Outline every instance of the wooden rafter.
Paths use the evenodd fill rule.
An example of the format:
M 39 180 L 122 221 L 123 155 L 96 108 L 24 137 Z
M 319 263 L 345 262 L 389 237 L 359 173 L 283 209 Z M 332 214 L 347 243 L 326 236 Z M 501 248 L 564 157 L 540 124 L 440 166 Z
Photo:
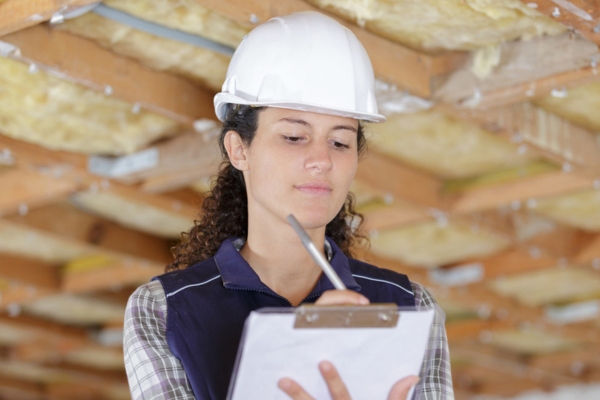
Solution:
M 36 260 L 4 253 L 0 253 L 0 278 L 6 280 L 13 281 L 39 288 L 59 290 L 60 286 L 60 276 L 57 266 Z
M 596 28 L 600 22 L 600 4 L 595 0 L 570 0 L 562 3 L 550 0 L 521 0 L 532 8 L 533 6 L 529 4 L 535 4 L 535 9 L 541 13 L 546 15 L 571 28 L 588 39 L 600 45 L 600 29 Z
M 0 135 L 0 151 L 10 152 L 16 161 L 16 167 L 25 169 L 29 168 L 42 174 L 70 182 L 76 182 L 82 190 L 88 189 L 109 191 L 114 194 L 167 211 L 180 214 L 187 218 L 194 219 L 198 214 L 198 206 L 193 202 L 187 202 L 164 195 L 152 194 L 141 191 L 136 187 L 126 185 L 91 174 L 87 169 L 87 156 L 61 151 L 54 151 L 46 149 L 40 146 L 13 139 Z M 29 204 L 28 200 L 24 200 L 25 204 Z
M 172 258 L 166 241 L 160 238 L 126 228 L 114 223 L 86 213 L 65 202 L 60 202 L 32 210 L 28 213 L 23 215 L 12 215 L 4 219 L 33 229 L 58 235 L 80 243 L 93 246 L 101 251 L 116 252 L 160 263 L 168 263 Z M 62 222 L 57 225 L 57 220 Z
M 561 164 L 568 163 L 573 169 L 593 175 L 600 173 L 600 146 L 594 133 L 575 125 L 560 117 L 528 102 L 522 102 L 503 107 L 499 107 L 482 110 L 476 109 L 462 109 L 445 105 L 441 107 L 444 111 L 473 122 L 494 133 L 518 145 L 525 145 L 524 150 L 541 156 L 552 162 Z
M 31 1 L 13 0 L 8 0 L 0 3 L 0 37 L 9 33 L 32 26 L 51 19 L 54 14 L 70 10 L 96 2 L 98 0 L 35 0 Z
M 436 208 L 440 209 L 444 207 L 442 197 L 442 181 L 425 172 L 406 166 L 397 161 L 393 160 L 385 156 L 372 151 L 360 162 L 356 177 L 357 181 L 366 187 L 381 195 L 391 195 L 393 199 L 401 199 L 427 207 Z
M 494 186 L 475 188 L 464 193 L 456 198 L 450 208 L 453 213 L 458 213 L 465 214 L 510 205 L 515 202 L 525 202 L 530 199 L 533 199 L 554 196 L 572 191 L 588 189 L 592 188 L 594 184 L 594 178 L 572 173 L 560 172 L 552 172 L 536 175 L 511 182 L 494 185 Z
M 44 174 L 34 170 L 20 169 L 13 168 L 7 171 L 0 173 L 0 185 L 3 190 L 3 194 L 0 198 L 0 216 L 14 213 L 21 209 L 21 212 L 27 212 L 29 208 L 38 207 L 54 200 L 59 197 L 66 195 L 75 191 L 78 186 L 76 182 L 62 179 L 58 179 L 48 174 Z
M 212 99 L 214 94 L 182 78 L 145 67 L 133 60 L 116 54 L 87 39 L 81 38 L 71 34 L 39 25 L 2 37 L 1 40 L 17 46 L 20 50 L 22 59 L 51 68 L 75 80 L 102 91 L 110 86 L 112 95 L 134 104 L 138 103 L 141 107 L 157 112 L 191 126 L 196 119 L 203 118 L 215 119 Z M 71 51 L 76 48 L 76 52 Z

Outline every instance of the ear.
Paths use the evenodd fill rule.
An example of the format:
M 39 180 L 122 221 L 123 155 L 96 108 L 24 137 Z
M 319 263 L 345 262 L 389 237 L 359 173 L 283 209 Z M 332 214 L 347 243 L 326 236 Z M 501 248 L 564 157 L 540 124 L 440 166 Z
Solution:
M 224 144 L 231 164 L 238 170 L 243 171 L 248 169 L 248 164 L 246 151 L 247 149 L 242 140 L 240 136 L 236 131 L 231 130 L 226 133 L 224 140 Z

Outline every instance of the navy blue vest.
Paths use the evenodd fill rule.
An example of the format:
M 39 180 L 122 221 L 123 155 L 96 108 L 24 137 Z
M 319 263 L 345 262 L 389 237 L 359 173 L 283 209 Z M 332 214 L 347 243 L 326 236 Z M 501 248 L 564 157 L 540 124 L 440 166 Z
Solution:
M 261 282 L 258 276 L 233 245 L 234 239 L 227 239 L 222 245 L 214 257 L 180 271 L 174 271 L 156 278 L 162 283 L 167 300 L 167 339 L 171 352 L 182 362 L 196 399 L 225 399 L 227 392 L 245 320 L 251 311 L 264 307 L 291 307 L 290 302 L 274 292 Z M 374 303 L 396 303 L 401 306 L 414 306 L 415 302 L 410 283 L 406 276 L 346 257 L 333 241 L 327 239 L 331 245 L 333 254 L 331 264 L 349 290 L 359 291 Z M 335 289 L 326 276 L 322 275 L 315 288 L 303 302 L 312 303 L 325 291 Z

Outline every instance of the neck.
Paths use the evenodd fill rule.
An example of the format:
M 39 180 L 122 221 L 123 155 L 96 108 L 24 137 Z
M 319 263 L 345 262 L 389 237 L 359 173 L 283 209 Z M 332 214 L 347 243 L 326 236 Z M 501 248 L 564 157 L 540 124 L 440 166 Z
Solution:
M 249 229 L 246 243 L 240 253 L 258 275 L 263 283 L 280 295 L 288 299 L 293 305 L 297 305 L 311 292 L 321 275 L 321 269 L 314 261 L 291 226 L 282 222 L 279 226 L 269 230 L 268 224 L 249 223 Z M 324 240 L 325 227 L 307 232 L 318 249 L 324 249 Z

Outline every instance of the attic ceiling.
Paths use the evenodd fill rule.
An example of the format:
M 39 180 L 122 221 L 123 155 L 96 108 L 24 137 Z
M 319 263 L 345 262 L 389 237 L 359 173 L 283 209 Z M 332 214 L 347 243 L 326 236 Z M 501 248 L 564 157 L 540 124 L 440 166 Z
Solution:
M 218 128 L 211 101 L 223 81 L 231 51 L 255 24 L 295 11 L 318 10 L 337 18 L 359 36 L 371 58 L 377 79 L 378 101 L 389 121 L 366 127 L 371 142 L 352 187 L 365 218 L 364 232 L 372 239 L 370 249 L 357 249 L 362 259 L 406 274 L 429 287 L 446 311 L 456 399 L 472 399 L 485 395 L 507 398 L 535 389 L 548 393 L 565 385 L 597 387 L 600 377 L 598 329 L 600 293 L 600 75 L 598 71 L 600 35 L 600 6 L 594 1 L 446 0 L 442 1 L 328 0 L 109 0 L 83 14 L 91 0 L 0 0 L 0 350 L 0 399 L 125 399 L 130 397 L 121 360 L 122 314 L 128 296 L 138 285 L 161 273 L 171 258 L 169 250 L 180 232 L 190 228 L 221 158 L 215 141 Z M 201 48 L 171 36 L 175 31 L 212 41 Z M 131 26 L 131 18 L 156 24 L 150 31 Z M 128 17 L 127 23 L 108 16 L 107 10 Z M 170 29 L 166 36 L 156 26 Z

